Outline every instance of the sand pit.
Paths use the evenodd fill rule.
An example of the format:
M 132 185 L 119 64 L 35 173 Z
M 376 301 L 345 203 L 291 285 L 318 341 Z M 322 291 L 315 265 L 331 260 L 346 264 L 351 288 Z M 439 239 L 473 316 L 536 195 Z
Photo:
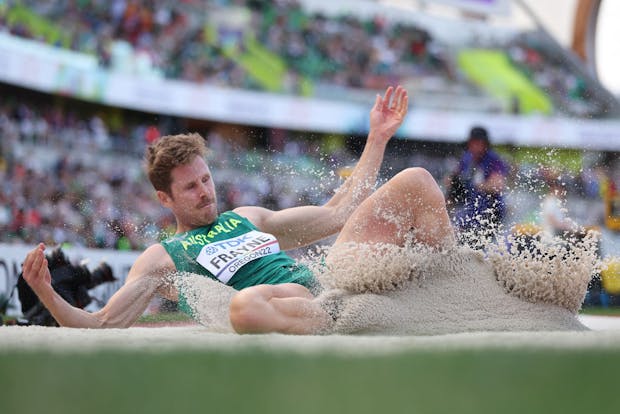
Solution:
M 326 284 L 333 280 L 338 289 L 329 290 L 319 297 L 319 301 L 336 308 L 337 318 L 330 332 L 340 334 L 438 335 L 465 332 L 496 331 L 577 331 L 586 329 L 577 319 L 576 314 L 585 295 L 591 271 L 562 269 L 551 273 L 544 269 L 533 272 L 525 278 L 517 256 L 485 258 L 481 252 L 459 247 L 439 252 L 411 249 L 381 251 L 381 270 L 373 271 L 373 263 L 378 261 L 369 251 L 359 255 L 360 246 L 352 246 L 349 252 L 345 247 L 327 258 L 335 258 L 340 266 L 348 261 L 355 262 L 363 269 L 371 269 L 362 274 L 337 270 L 328 272 Z M 409 269 L 409 281 L 403 282 L 402 273 Z M 385 281 L 397 280 L 392 289 Z M 529 268 L 534 261 L 528 258 Z M 390 262 L 396 264 L 393 268 L 388 267 Z M 520 278 L 512 277 L 515 272 Z
M 341 335 L 319 336 L 295 336 L 275 334 L 242 336 L 234 334 L 212 332 L 200 325 L 170 327 L 134 327 L 127 329 L 94 330 L 65 328 L 0 326 L 0 352 L 9 352 L 29 350 L 57 352 L 91 352 L 105 350 L 143 351 L 156 352 L 165 351 L 196 350 L 232 352 L 255 349 L 267 351 L 283 351 L 297 353 L 318 353 L 325 352 L 346 355 L 371 355 L 424 350 L 511 349 L 575 349 L 579 350 L 620 349 L 620 318 L 599 316 L 580 316 L 580 320 L 593 330 L 578 332 L 476 332 L 427 336 L 359 336 Z
M 482 252 L 460 246 L 440 251 L 411 248 L 382 249 L 374 252 L 355 244 L 351 250 L 345 246 L 327 256 L 320 279 L 326 290 L 314 300 L 335 313 L 335 322 L 324 335 L 298 336 L 276 334 L 243 336 L 232 333 L 227 313 L 227 306 L 234 289 L 209 279 L 189 274 L 178 274 L 177 287 L 183 292 L 199 323 L 186 326 L 134 327 L 127 329 L 94 330 L 38 327 L 0 327 L 0 350 L 23 350 L 27 349 L 76 352 L 108 349 L 131 350 L 202 350 L 235 351 L 246 349 L 283 350 L 294 352 L 331 352 L 349 354 L 370 354 L 428 349 L 517 348 L 600 349 L 620 347 L 620 318 L 578 316 L 577 312 L 584 297 L 595 264 L 590 245 L 571 245 L 571 251 L 552 250 L 537 257 L 505 250 Z M 559 256 L 563 260 L 548 260 Z
M 454 246 L 440 251 L 421 246 L 398 247 L 393 245 L 378 247 L 374 245 L 347 244 L 322 251 L 322 257 L 310 257 L 306 263 L 320 280 L 325 290 L 314 300 L 335 318 L 335 322 L 322 333 L 333 335 L 378 335 L 387 336 L 410 335 L 438 335 L 468 332 L 545 331 L 580 331 L 588 329 L 577 319 L 577 313 L 585 296 L 588 284 L 595 266 L 595 259 L 589 245 L 573 245 L 570 252 L 554 246 L 539 246 L 540 253 L 536 256 L 508 251 L 501 248 L 489 249 L 484 253 L 464 246 Z M 223 333 L 232 332 L 228 316 L 228 304 L 235 291 L 231 288 L 207 278 L 185 273 L 173 277 L 178 290 L 183 293 L 196 319 L 211 330 Z M 550 254 L 554 258 L 562 256 L 562 260 L 549 259 Z

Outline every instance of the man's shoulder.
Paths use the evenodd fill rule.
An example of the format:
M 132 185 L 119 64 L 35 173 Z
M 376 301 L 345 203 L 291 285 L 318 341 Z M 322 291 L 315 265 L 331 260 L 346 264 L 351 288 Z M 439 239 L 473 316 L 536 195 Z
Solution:
M 138 257 L 138 260 L 147 261 L 151 262 L 155 267 L 168 268 L 174 268 L 174 264 L 169 254 L 165 248 L 161 243 L 157 243 L 152 245 L 145 249 L 143 253 Z
M 147 255 L 154 254 L 160 254 L 165 253 L 165 249 L 162 243 L 161 242 L 159 243 L 155 243 L 146 248 L 142 254 L 142 255 L 149 254 Z
M 235 215 L 241 218 L 246 220 L 254 226 L 261 228 L 261 224 L 266 217 L 267 217 L 274 212 L 263 207 L 253 206 L 241 206 L 243 207 L 238 207 L 231 211 L 230 213 Z
M 128 275 L 127 281 L 139 279 L 146 277 L 162 277 L 176 270 L 172 259 L 161 244 L 157 243 L 150 246 L 141 253 L 135 261 Z

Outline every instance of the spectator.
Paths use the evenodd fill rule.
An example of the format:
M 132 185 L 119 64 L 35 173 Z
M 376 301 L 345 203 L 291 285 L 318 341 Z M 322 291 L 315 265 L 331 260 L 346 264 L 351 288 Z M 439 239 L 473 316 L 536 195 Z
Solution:
M 31 99 L 11 89 L 0 89 L 7 97 L 17 93 L 17 99 L 7 99 L 0 107 L 0 243 L 17 243 L 41 239 L 51 244 L 67 243 L 97 248 L 139 249 L 160 239 L 169 231 L 170 214 L 158 205 L 147 184 L 143 184 L 139 153 L 147 143 L 168 130 L 176 121 L 169 120 L 153 125 L 151 117 L 124 121 L 121 129 L 109 123 L 110 114 L 96 109 L 101 117 L 64 111 L 61 105 L 45 103 L 46 99 Z M 208 135 L 210 143 L 219 153 L 212 163 L 220 180 L 221 208 L 227 209 L 241 202 L 262 203 L 277 209 L 299 204 L 299 198 L 325 166 L 322 160 L 325 155 L 317 149 L 305 148 L 303 141 L 295 144 L 296 139 L 287 135 L 283 140 L 290 146 L 299 145 L 299 151 L 293 154 L 282 153 L 279 159 L 260 147 L 249 149 L 236 148 L 224 137 L 214 133 Z M 322 200 L 339 184 L 335 178 L 331 180 L 322 179 L 320 188 L 312 192 L 314 203 Z M 292 182 L 277 187 L 271 175 L 294 175 Z M 249 161 L 254 167 L 250 171 L 237 168 L 238 160 Z M 40 125 L 44 128 L 22 127 Z
M 475 126 L 470 130 L 466 146 L 466 150 L 461 158 L 457 169 L 450 178 L 447 200 L 455 207 L 455 219 L 458 228 L 467 233 L 475 233 L 493 231 L 502 223 L 505 216 L 505 202 L 502 193 L 505 187 L 505 183 L 508 170 L 507 164 L 490 147 L 490 142 L 487 130 L 480 126 Z

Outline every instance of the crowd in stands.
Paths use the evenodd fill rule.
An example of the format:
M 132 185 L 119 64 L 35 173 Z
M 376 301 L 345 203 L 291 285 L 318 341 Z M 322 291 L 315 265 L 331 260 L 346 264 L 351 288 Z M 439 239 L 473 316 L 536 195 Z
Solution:
M 561 111 L 580 117 L 594 117 L 606 112 L 605 104 L 594 99 L 590 99 L 593 94 L 583 74 L 576 73 L 570 69 L 566 61 L 559 56 L 544 52 L 544 47 L 538 39 L 526 35 L 514 36 L 506 47 L 508 51 L 508 56 L 516 67 L 523 71 L 529 78 L 533 79 L 535 84 L 552 97 L 556 106 L 564 109 Z M 519 112 L 517 107 L 514 112 Z
M 139 249 L 152 243 L 173 229 L 172 215 L 160 206 L 142 169 L 142 157 L 146 144 L 161 135 L 182 131 L 167 129 L 165 123 L 153 125 L 146 122 L 126 125 L 117 130 L 95 115 L 83 117 L 52 104 L 35 104 L 8 100 L 0 105 L 0 242 L 19 243 L 47 242 L 52 244 L 67 243 L 85 246 L 124 249 Z M 341 179 L 326 169 L 327 155 L 321 154 L 311 140 L 286 140 L 276 152 L 261 148 L 239 149 L 215 132 L 206 135 L 213 155 L 210 163 L 215 173 L 221 211 L 241 205 L 255 204 L 277 209 L 288 207 L 301 203 L 323 203 Z M 329 163 L 346 163 L 352 156 L 336 149 L 329 157 Z
M 175 229 L 170 212 L 160 206 L 142 169 L 142 157 L 145 145 L 160 135 L 183 132 L 181 121 L 151 123 L 152 118 L 141 118 L 137 121 L 113 123 L 108 112 L 76 113 L 57 103 L 21 97 L 0 102 L 0 243 L 34 243 L 42 241 L 52 244 L 67 243 L 90 247 L 125 249 L 142 249 Z M 325 145 L 324 137 L 280 131 L 272 134 L 267 142 L 257 146 L 239 146 L 215 130 L 202 131 L 212 151 L 210 162 L 215 178 L 221 211 L 241 205 L 260 205 L 274 209 L 326 201 L 342 180 L 337 171 L 354 163 L 355 156 L 342 145 Z M 395 140 L 388 149 L 381 180 L 406 167 L 419 166 L 427 168 L 439 182 L 455 169 L 459 152 L 413 149 L 404 141 Z M 509 179 L 508 208 L 519 212 L 522 218 L 529 211 L 523 195 L 530 196 L 530 210 L 535 210 L 540 202 L 544 186 L 543 171 L 539 165 L 513 162 Z M 579 174 L 564 174 L 562 180 L 569 192 L 568 199 L 581 200 L 571 206 L 571 213 L 584 215 L 578 221 L 596 224 L 592 205 L 601 205 L 599 192 L 602 175 L 595 169 L 585 169 Z M 581 205 L 581 211 L 572 209 Z
M 312 88 L 303 87 L 311 83 L 316 90 L 328 91 L 338 88 L 377 90 L 388 84 L 398 83 L 418 87 L 452 88 L 467 94 L 481 94 L 480 88 L 467 80 L 457 66 L 454 47 L 441 42 L 423 27 L 389 21 L 379 15 L 369 20 L 353 15 L 335 17 L 306 11 L 297 0 L 258 1 L 254 0 L 216 0 L 204 1 L 136 0 L 90 1 L 68 0 L 45 2 L 30 0 L 7 0 L 0 9 L 0 29 L 22 37 L 37 39 L 97 56 L 104 67 L 122 66 L 123 58 L 129 53 L 138 57 L 136 67 L 150 68 L 150 74 L 194 82 L 202 82 L 238 88 L 261 89 L 263 85 L 233 56 L 245 48 L 248 37 L 253 39 L 284 62 L 286 70 L 281 92 L 311 93 Z M 510 56 L 517 67 L 555 101 L 557 112 L 580 116 L 594 116 L 604 113 L 604 108 L 598 106 L 588 88 L 585 79 L 567 70 L 565 65 L 549 58 L 541 49 L 517 37 L 511 48 Z M 500 50 L 507 45 L 473 45 L 467 47 L 488 47 Z M 43 22 L 27 16 L 42 17 Z M 12 12 L 17 8 L 24 13 Z M 224 9 L 227 19 L 222 18 Z
M 369 89 L 380 89 L 387 83 L 404 83 L 407 79 L 432 76 L 455 81 L 454 71 L 444 56 L 442 45 L 427 31 L 420 27 L 389 22 L 378 16 L 371 20 L 364 21 L 354 16 L 331 18 L 321 15 L 310 15 L 304 12 L 300 5 L 293 2 L 278 2 L 274 4 L 255 2 L 261 5 L 255 10 L 263 16 L 256 31 L 258 40 L 269 49 L 284 57 L 294 71 L 300 75 L 338 86 Z

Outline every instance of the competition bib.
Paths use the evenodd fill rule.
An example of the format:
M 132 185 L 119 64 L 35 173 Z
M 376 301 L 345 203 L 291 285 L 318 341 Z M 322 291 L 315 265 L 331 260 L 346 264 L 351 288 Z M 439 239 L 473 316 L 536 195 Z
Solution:
M 254 230 L 240 236 L 229 239 L 208 244 L 202 248 L 196 260 L 219 280 L 224 283 L 228 282 L 242 266 L 252 261 L 262 257 L 278 253 L 280 249 L 278 241 L 273 235 Z

